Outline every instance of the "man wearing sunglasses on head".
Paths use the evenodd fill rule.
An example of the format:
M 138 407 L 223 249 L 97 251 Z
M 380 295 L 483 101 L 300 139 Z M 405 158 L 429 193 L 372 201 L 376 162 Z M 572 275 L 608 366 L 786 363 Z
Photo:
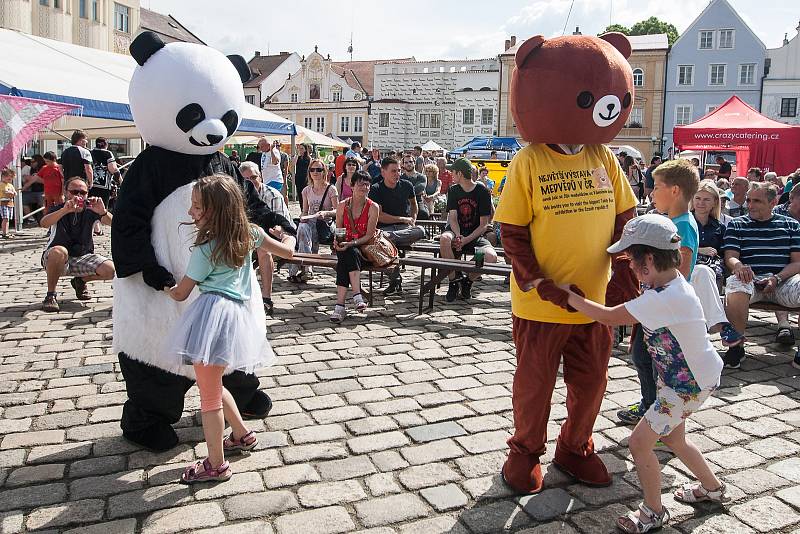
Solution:
M 95 221 L 110 227 L 112 218 L 101 198 L 88 196 L 89 186 L 83 178 L 74 176 L 65 180 L 66 202 L 52 206 L 41 220 L 40 226 L 50 229 L 47 244 L 40 263 L 46 269 L 48 290 L 42 306 L 43 311 L 56 312 L 60 309 L 57 298 L 56 287 L 59 277 L 72 275 L 71 284 L 79 300 L 87 300 L 91 298 L 87 288 L 87 282 L 97 280 L 111 280 L 115 274 L 115 269 L 112 261 L 94 252 L 92 231 Z

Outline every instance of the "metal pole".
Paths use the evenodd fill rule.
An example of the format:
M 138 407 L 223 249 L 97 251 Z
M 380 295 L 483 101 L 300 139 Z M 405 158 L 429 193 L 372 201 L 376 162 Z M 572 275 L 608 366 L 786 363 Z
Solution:
M 23 208 L 22 199 L 22 191 L 21 162 L 20 158 L 21 154 L 14 154 L 15 162 L 15 186 L 16 190 L 15 209 L 15 231 L 19 233 L 22 229 L 22 212 Z
M 295 144 L 296 138 L 296 134 L 293 132 L 290 138 L 291 148 L 291 156 L 293 162 L 297 152 Z M 293 185 L 292 189 L 294 200 L 298 200 L 299 196 L 299 192 L 297 190 L 296 183 L 294 180 L 297 171 L 295 167 L 292 177 Z M 287 172 L 290 166 L 287 164 Z M 288 186 L 288 180 L 287 182 L 287 188 Z

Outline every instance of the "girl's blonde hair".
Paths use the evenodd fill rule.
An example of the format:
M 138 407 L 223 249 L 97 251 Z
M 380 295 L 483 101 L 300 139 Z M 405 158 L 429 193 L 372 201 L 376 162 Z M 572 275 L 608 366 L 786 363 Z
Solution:
M 213 242 L 210 260 L 212 264 L 224 264 L 232 268 L 240 268 L 248 261 L 254 244 L 251 229 L 247 216 L 244 196 L 238 184 L 230 176 L 223 174 L 216 174 L 201 178 L 195 182 L 193 190 L 197 193 L 204 213 L 205 223 L 198 229 L 195 246 Z
M 704 192 L 709 193 L 714 200 L 714 205 L 711 210 L 711 216 L 718 220 L 720 219 L 721 207 L 720 193 L 712 179 L 704 179 L 699 184 L 697 193 Z
M 434 178 L 438 178 L 439 171 L 438 167 L 434 164 L 428 164 L 424 166 L 424 171 L 427 172 L 425 173 L 430 172 L 434 173 Z

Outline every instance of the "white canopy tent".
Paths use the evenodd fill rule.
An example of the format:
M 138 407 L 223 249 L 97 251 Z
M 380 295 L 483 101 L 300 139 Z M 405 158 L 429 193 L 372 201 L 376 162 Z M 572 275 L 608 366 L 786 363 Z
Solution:
M 435 142 L 436 141 L 430 140 L 420 147 L 425 151 L 436 151 L 445 152 L 446 150 Z
M 129 56 L 47 39 L 6 29 L 0 30 L 0 93 L 81 105 L 82 116 L 67 116 L 56 122 L 51 132 L 42 132 L 39 138 L 48 139 L 68 137 L 74 129 L 84 129 L 90 137 L 136 138 L 140 136 L 132 121 L 127 95 L 129 82 L 136 65 L 135 60 Z M 296 130 L 293 122 L 247 103 L 237 135 L 294 135 Z
M 309 144 L 319 146 L 349 148 L 349 145 L 335 140 L 322 134 L 296 124 L 297 133 L 295 139 L 295 144 Z M 240 135 L 236 135 L 227 142 L 230 144 L 256 144 L 260 136 Z M 290 136 L 280 135 L 268 135 L 268 139 L 278 139 L 283 143 L 287 144 L 291 142 Z

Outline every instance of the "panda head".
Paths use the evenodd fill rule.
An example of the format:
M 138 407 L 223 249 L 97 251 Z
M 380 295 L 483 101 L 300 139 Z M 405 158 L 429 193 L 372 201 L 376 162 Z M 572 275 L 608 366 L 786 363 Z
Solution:
M 239 126 L 245 102 L 242 83 L 250 78 L 250 71 L 242 56 L 226 56 L 211 47 L 195 44 L 178 42 L 166 44 L 153 32 L 143 32 L 131 43 L 130 52 L 138 64 L 132 76 L 129 87 L 129 103 L 135 123 L 144 140 L 149 144 L 181 153 L 200 155 L 213 153 L 221 148 Z

